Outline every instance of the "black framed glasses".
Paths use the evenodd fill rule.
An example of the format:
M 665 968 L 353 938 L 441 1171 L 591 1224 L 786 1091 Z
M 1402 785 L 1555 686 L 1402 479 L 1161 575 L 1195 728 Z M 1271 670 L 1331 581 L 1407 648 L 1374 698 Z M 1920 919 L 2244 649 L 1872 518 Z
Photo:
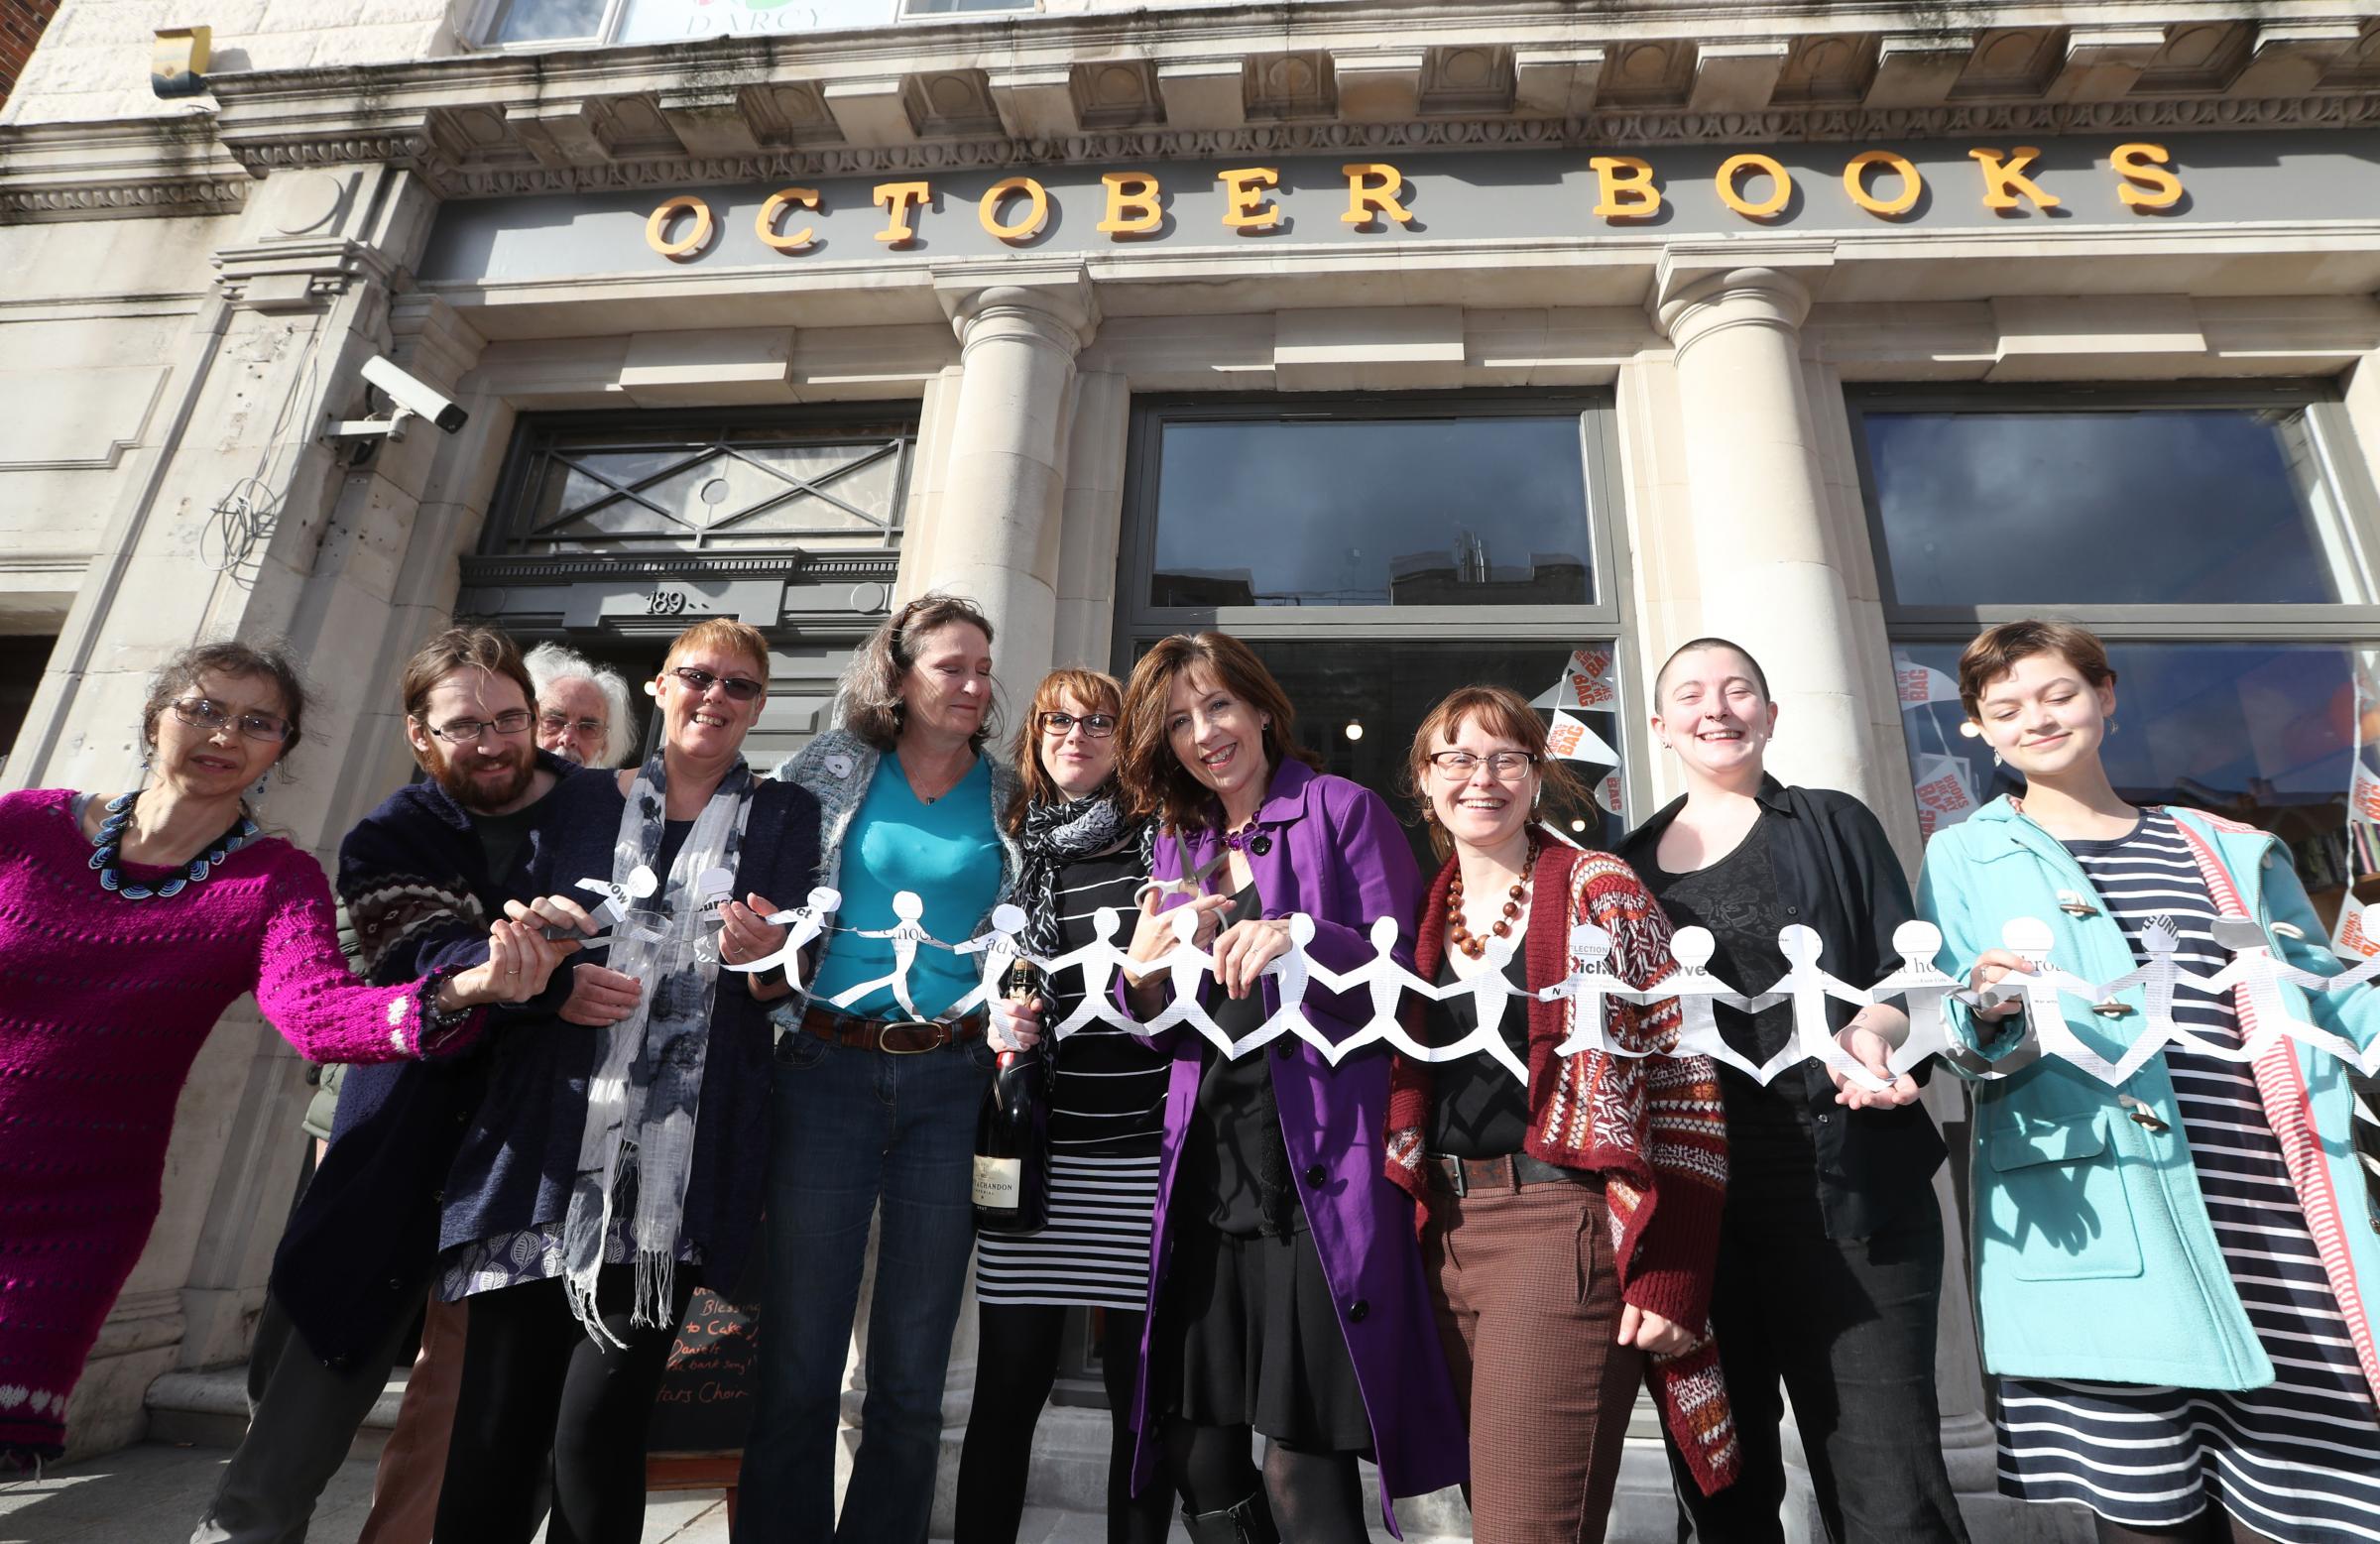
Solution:
M 427 732 L 453 745 L 466 746 L 473 744 L 492 731 L 498 738 L 507 738 L 528 732 L 534 717 L 527 709 L 516 709 L 500 713 L 490 720 L 459 718 L 438 726 L 424 725 Z
M 1118 725 L 1118 716 L 1108 713 L 1095 713 L 1079 716 L 1059 711 L 1047 711 L 1039 715 L 1038 724 L 1043 733 L 1063 738 L 1079 725 L 1086 737 L 1103 740 L 1113 735 Z
M 261 742 L 280 743 L 288 740 L 292 727 L 288 719 L 277 715 L 259 712 L 236 713 L 208 698 L 190 697 L 177 700 L 171 704 L 175 716 L 183 724 L 212 733 L 236 722 L 238 733 L 247 738 Z
M 676 666 L 670 671 L 698 694 L 707 694 L 716 683 L 732 701 L 747 702 L 760 696 L 766 689 L 767 682 L 740 676 L 720 675 L 694 666 Z
M 1538 758 L 1528 753 L 1513 751 L 1497 751 L 1483 757 L 1467 750 L 1451 749 L 1430 753 L 1429 762 L 1440 775 L 1453 779 L 1469 778 L 1485 761 L 1493 778 L 1508 781 L 1520 777 L 1536 765 Z
M 608 724 L 604 720 L 589 718 L 572 719 L 568 715 L 556 712 L 548 712 L 539 714 L 537 721 L 540 730 L 546 733 L 558 733 L 566 730 L 589 736 L 599 736 L 608 732 Z

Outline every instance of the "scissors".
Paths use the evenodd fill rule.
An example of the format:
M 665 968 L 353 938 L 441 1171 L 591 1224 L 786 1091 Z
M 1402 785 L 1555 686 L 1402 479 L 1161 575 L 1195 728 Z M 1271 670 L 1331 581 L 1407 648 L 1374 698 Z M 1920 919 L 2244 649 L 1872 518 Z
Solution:
M 1204 893 L 1207 881 L 1228 862 L 1229 850 L 1219 847 L 1215 856 L 1203 866 L 1194 867 L 1191 846 L 1178 831 L 1171 834 L 1177 848 L 1180 869 L 1186 877 L 1172 880 L 1149 880 L 1134 891 L 1134 905 L 1142 903 L 1143 897 L 1152 891 L 1161 897 L 1171 895 L 1193 896 Z

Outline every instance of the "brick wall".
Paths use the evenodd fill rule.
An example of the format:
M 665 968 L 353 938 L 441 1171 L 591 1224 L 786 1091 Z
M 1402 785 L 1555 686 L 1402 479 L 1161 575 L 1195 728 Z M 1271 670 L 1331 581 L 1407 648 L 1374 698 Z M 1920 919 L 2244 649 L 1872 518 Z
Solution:
M 0 103 L 6 102 L 24 69 L 45 28 L 58 9 L 60 0 L 0 0 Z

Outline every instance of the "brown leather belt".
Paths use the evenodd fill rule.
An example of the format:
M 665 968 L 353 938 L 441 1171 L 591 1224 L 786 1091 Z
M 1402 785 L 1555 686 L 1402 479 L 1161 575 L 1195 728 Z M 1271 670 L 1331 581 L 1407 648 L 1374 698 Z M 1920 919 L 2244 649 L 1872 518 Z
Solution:
M 988 1016 L 982 1009 L 956 1020 L 878 1020 L 840 1013 L 814 1005 L 805 1010 L 800 1024 L 803 1031 L 836 1044 L 899 1055 L 918 1054 L 981 1038 L 985 1032 Z
M 1595 1172 L 1551 1165 L 1522 1152 L 1493 1158 L 1480 1159 L 1425 1153 L 1422 1166 L 1433 1184 L 1461 1198 L 1476 1190 L 1512 1191 L 1525 1186 L 1549 1183 L 1595 1183 L 1599 1177 Z

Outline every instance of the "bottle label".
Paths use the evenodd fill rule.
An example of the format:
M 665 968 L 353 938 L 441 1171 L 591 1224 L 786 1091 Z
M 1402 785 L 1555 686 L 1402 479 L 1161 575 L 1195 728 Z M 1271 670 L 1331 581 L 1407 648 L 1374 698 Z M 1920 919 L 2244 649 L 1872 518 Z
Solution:
M 1019 1206 L 1021 1198 L 1021 1160 L 1017 1158 L 1001 1158 L 978 1155 L 974 1158 L 972 1198 L 975 1206 L 997 1210 L 1013 1210 Z

